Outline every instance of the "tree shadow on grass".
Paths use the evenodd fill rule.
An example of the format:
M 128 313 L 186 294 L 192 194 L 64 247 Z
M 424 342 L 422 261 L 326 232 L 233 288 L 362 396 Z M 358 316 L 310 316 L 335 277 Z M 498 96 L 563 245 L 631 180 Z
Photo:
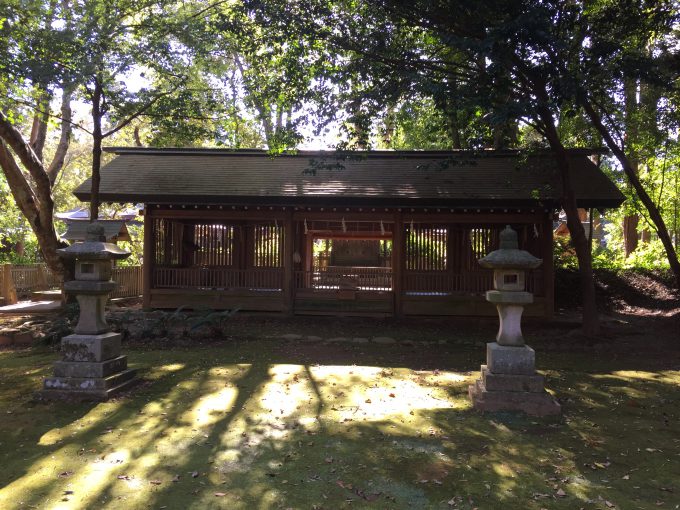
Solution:
M 66 411 L 57 424 L 40 423 L 29 436 L 40 445 L 40 460 L 27 461 L 2 491 L 38 507 L 56 506 L 63 499 L 68 508 L 314 508 L 497 508 L 600 508 L 605 499 L 621 506 L 636 498 L 644 506 L 673 485 L 677 469 L 677 428 L 655 435 L 654 427 L 664 414 L 677 424 L 676 371 L 629 374 L 610 362 L 589 372 L 575 360 L 571 370 L 563 370 L 565 359 L 554 357 L 540 363 L 551 375 L 549 386 L 563 401 L 566 420 L 556 424 L 510 414 L 480 415 L 471 411 L 464 392 L 477 370 L 484 349 L 439 348 L 426 356 L 404 345 L 300 345 L 260 342 L 183 352 L 138 353 L 135 357 L 150 367 L 143 373 L 151 383 L 114 403 L 80 407 L 75 421 Z M 50 466 L 51 476 L 31 477 L 40 462 L 48 463 L 54 454 L 64 467 Z M 73 474 L 59 478 L 60 469 Z M 10 455 L 15 465 L 24 462 Z

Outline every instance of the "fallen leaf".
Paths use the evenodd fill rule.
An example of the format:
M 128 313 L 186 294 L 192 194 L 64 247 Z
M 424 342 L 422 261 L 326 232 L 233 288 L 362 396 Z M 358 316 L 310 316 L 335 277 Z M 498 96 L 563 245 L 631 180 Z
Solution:
M 556 496 L 561 497 L 565 497 L 567 496 L 566 492 L 562 489 L 561 488 L 556 491 Z
M 370 403 L 368 404 L 372 403 L 371 399 L 367 399 L 366 398 L 365 403 Z
M 158 480 L 150 480 L 150 482 L 149 483 L 154 485 L 158 485 L 162 484 L 162 481 Z
M 623 476 L 622 479 L 625 480 L 629 480 L 630 478 L 631 477 L 627 474 Z
M 226 493 L 222 492 L 218 492 L 214 493 L 214 496 L 219 497 L 223 497 L 227 495 Z
M 198 471 L 193 471 L 191 474 L 192 478 L 197 478 L 199 475 Z
M 180 478 L 180 475 L 176 474 L 177 475 L 174 475 L 171 481 L 174 482 L 179 482 Z

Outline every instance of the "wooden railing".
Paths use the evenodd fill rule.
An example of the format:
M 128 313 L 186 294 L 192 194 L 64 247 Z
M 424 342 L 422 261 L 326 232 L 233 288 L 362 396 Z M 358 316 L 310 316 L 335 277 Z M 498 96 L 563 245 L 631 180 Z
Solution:
M 346 267 L 332 266 L 315 271 L 295 271 L 295 289 L 332 290 L 390 291 L 392 287 L 392 268 L 372 267 Z
M 415 294 L 424 293 L 422 294 L 461 292 L 474 293 L 482 293 L 492 288 L 492 275 L 490 271 L 480 272 L 452 273 L 441 271 L 428 271 L 424 272 L 406 272 L 404 276 L 404 292 Z
M 460 273 L 452 273 L 441 271 L 429 271 L 427 272 L 406 272 L 404 276 L 404 291 L 412 295 L 425 294 L 451 293 L 453 292 L 482 294 L 493 288 L 493 271 L 479 271 Z M 543 294 L 543 273 L 539 270 L 527 273 L 527 291 L 532 292 L 539 296 Z
M 153 272 L 153 288 L 188 288 L 221 290 L 238 288 L 243 289 L 283 290 L 283 269 L 279 268 L 273 269 L 253 269 L 241 270 L 228 268 L 208 267 L 204 268 L 155 268 Z

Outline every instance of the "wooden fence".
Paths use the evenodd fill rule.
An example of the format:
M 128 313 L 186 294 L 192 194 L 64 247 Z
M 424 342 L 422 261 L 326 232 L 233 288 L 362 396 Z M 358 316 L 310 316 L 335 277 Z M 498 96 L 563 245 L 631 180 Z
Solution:
M 33 264 L 19 265 L 3 264 L 0 271 L 0 296 L 4 304 L 14 304 L 19 299 L 25 299 L 31 296 L 33 292 L 51 290 L 58 290 L 61 286 L 61 277 L 50 271 L 45 264 Z M 119 286 L 111 293 L 111 298 L 134 297 L 142 295 L 142 266 L 113 267 L 112 278 Z
M 215 267 L 201 267 L 197 268 L 155 268 L 153 272 L 153 288 L 172 288 L 217 289 L 245 288 L 252 289 L 281 290 L 283 286 L 283 269 L 278 268 L 270 269 L 250 269 L 244 270 Z
M 126 266 L 124 267 L 114 267 L 112 273 L 112 280 L 119 284 L 111 294 L 111 298 L 134 297 L 141 296 L 143 292 L 142 273 L 142 266 Z

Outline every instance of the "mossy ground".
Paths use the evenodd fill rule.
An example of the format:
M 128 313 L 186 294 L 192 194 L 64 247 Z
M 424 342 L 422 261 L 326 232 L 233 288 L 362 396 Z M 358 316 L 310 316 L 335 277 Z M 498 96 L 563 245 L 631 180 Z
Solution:
M 555 423 L 511 414 L 478 415 L 467 400 L 467 387 L 478 375 L 485 351 L 478 343 L 494 337 L 495 321 L 414 321 L 398 323 L 363 320 L 304 320 L 238 319 L 229 342 L 162 349 L 126 346 L 126 352 L 143 381 L 133 392 L 106 403 L 35 402 L 30 399 L 58 356 L 53 351 L 0 351 L 0 508 L 129 509 L 330 509 L 353 508 L 535 509 L 680 508 L 680 352 L 673 340 L 677 316 L 643 323 L 615 326 L 597 346 L 568 334 L 568 329 L 529 322 L 525 332 L 529 343 L 537 349 L 537 366 L 548 378 L 548 387 L 560 400 L 565 415 Z M 282 333 L 339 337 L 392 336 L 396 344 L 283 340 Z

